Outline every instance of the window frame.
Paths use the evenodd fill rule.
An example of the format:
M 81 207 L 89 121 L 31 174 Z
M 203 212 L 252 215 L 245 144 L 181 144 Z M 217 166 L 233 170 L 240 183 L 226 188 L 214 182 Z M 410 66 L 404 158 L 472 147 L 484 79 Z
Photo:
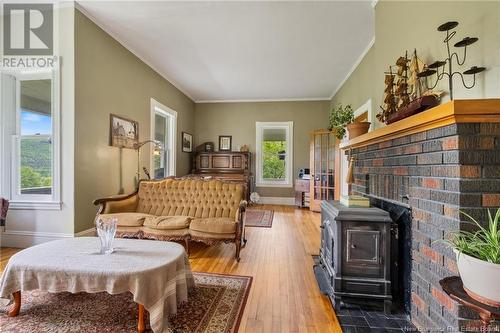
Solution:
M 293 187 L 293 121 L 289 121 L 287 122 L 256 122 L 256 187 L 277 187 L 288 188 Z M 263 134 L 265 129 L 285 129 L 286 135 L 286 144 L 285 169 L 285 179 L 281 181 L 279 180 L 269 180 L 263 179 L 263 150 L 262 152 Z
M 170 147 L 163 147 L 165 153 L 169 156 L 168 161 L 168 173 L 165 177 L 176 175 L 177 149 L 177 112 L 157 101 L 153 98 L 151 98 L 151 114 L 150 137 L 151 140 L 155 140 L 155 116 L 158 115 L 165 117 L 167 126 L 169 130 L 167 134 L 168 138 L 168 142 L 170 142 Z M 154 157 L 153 150 L 151 150 L 150 157 L 150 172 L 152 179 L 155 179 L 154 174 Z
M 62 210 L 61 196 L 60 151 L 60 134 L 61 130 L 60 121 L 60 83 L 58 61 L 55 60 L 53 69 L 40 69 L 27 72 L 6 72 L 5 75 L 9 75 L 15 80 L 14 85 L 14 97 L 11 96 L 6 103 L 14 107 L 14 112 L 3 112 L 0 140 L 0 151 L 2 155 L 10 157 L 4 160 L 1 166 L 0 178 L 1 182 L 0 191 L 1 195 L 10 200 L 10 208 L 15 209 L 21 209 Z M 52 131 L 51 135 L 52 145 L 52 168 L 51 173 L 52 179 L 51 194 L 21 194 L 19 186 L 21 177 L 20 159 L 21 127 L 20 89 L 21 85 L 21 81 L 32 80 L 39 80 L 41 79 L 50 79 L 52 83 L 51 90 L 51 123 Z M 2 87 L 2 93 L 4 93 L 4 88 Z

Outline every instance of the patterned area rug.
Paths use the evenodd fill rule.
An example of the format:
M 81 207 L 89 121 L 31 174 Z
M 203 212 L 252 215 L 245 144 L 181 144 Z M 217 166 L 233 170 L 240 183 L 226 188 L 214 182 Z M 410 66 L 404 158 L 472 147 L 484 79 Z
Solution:
M 120 333 L 137 332 L 137 304 L 133 302 L 132 294 L 126 293 L 115 295 L 104 293 L 91 294 L 83 293 L 76 294 L 66 293 L 53 294 L 39 291 L 22 292 L 22 305 L 20 313 L 17 317 L 10 318 L 6 315 L 7 307 L 0 308 L 0 332 L 12 332 L 107 332 Z M 173 327 L 171 332 L 178 333 L 194 332 L 199 333 L 237 333 L 253 278 L 244 276 L 223 275 L 202 273 L 194 273 L 196 286 L 189 295 L 189 300 L 178 308 L 178 314 L 169 319 Z M 147 328 L 150 320 L 146 318 Z
M 274 211 L 270 210 L 264 210 L 248 209 L 245 214 L 246 214 L 245 226 L 250 227 L 259 227 L 270 228 L 272 227 Z

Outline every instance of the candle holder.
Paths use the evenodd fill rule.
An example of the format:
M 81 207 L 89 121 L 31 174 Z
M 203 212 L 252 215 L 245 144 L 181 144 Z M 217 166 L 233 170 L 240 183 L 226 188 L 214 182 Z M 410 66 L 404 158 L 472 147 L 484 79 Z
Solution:
M 461 78 L 463 86 L 468 89 L 474 88 L 476 81 L 476 74 L 482 72 L 487 68 L 483 67 L 473 66 L 469 69 L 462 72 L 453 71 L 453 58 L 455 58 L 456 64 L 461 67 L 465 62 L 467 54 L 467 47 L 478 41 L 478 38 L 474 37 L 466 37 L 453 45 L 456 48 L 463 48 L 463 56 L 461 61 L 458 54 L 459 53 L 451 51 L 450 44 L 451 39 L 457 34 L 453 29 L 457 27 L 459 23 L 455 21 L 450 21 L 438 26 L 437 31 L 446 32 L 446 37 L 443 42 L 446 44 L 448 57 L 442 61 L 436 61 L 428 66 L 423 71 L 418 74 L 418 77 L 423 78 L 427 89 L 432 89 L 436 87 L 439 81 L 445 77 L 448 77 L 450 98 L 453 101 L 453 78 L 456 74 Z M 472 85 L 468 86 L 465 81 L 464 75 L 472 75 L 473 77 Z M 435 74 L 436 80 L 433 86 L 429 86 L 427 78 Z

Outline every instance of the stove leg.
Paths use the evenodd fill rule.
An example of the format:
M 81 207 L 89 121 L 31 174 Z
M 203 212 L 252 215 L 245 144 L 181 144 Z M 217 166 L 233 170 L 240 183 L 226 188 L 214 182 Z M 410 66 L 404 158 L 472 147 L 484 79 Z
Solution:
M 10 317 L 14 317 L 18 315 L 20 311 L 21 305 L 21 291 L 17 291 L 13 293 L 13 296 L 14 302 L 12 306 L 8 312 L 8 316 Z

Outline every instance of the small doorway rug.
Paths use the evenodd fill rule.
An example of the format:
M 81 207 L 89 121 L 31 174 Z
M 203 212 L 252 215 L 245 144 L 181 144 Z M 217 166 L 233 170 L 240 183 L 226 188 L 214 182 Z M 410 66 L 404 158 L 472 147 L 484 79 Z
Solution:
M 249 209 L 244 213 L 246 214 L 245 221 L 245 226 L 250 227 L 259 227 L 270 228 L 272 227 L 274 211 L 270 210 L 265 210 Z
M 66 293 L 59 293 L 55 294 L 38 291 L 22 292 L 22 305 L 20 313 L 17 317 L 10 317 L 6 315 L 7 307 L 0 307 L 1 332 L 105 332 L 122 333 L 137 332 L 137 304 L 133 302 L 132 293 L 124 293 L 117 295 L 110 295 L 104 292 L 94 294 L 80 293 L 76 294 Z M 251 285 L 252 277 L 201 273 L 194 273 L 196 287 L 190 292 L 188 302 L 180 305 L 177 314 L 170 319 L 173 328 L 172 333 L 188 333 L 192 332 L 203 333 L 232 333 L 237 332 Z M 150 320 L 146 318 L 147 328 Z

